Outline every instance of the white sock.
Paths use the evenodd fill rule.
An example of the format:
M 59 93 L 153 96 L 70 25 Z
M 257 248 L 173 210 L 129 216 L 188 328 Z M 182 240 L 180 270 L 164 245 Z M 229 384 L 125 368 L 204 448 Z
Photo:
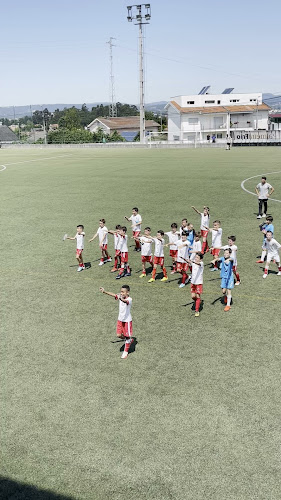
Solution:
M 231 295 L 227 295 L 227 306 L 230 306 L 231 302 L 231 297 L 232 299 Z
M 261 260 L 264 260 L 266 255 L 266 251 L 263 250 L 261 256 Z

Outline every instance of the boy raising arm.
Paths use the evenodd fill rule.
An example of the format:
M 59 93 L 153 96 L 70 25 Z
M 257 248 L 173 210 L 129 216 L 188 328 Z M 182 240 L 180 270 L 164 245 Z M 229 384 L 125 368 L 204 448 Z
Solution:
M 123 359 L 127 359 L 130 347 L 134 340 L 132 336 L 133 332 L 132 325 L 132 318 L 131 314 L 132 298 L 129 296 L 130 288 L 128 285 L 122 285 L 121 289 L 119 294 L 115 294 L 107 291 L 102 287 L 100 287 L 100 292 L 114 298 L 119 301 L 119 313 L 117 322 L 116 331 L 117 336 L 121 339 L 125 339 L 125 347 L 121 357 Z

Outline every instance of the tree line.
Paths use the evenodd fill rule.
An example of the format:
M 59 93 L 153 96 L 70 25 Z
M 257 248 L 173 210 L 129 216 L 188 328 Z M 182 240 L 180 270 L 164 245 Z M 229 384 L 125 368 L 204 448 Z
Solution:
M 8 126 L 14 124 L 18 125 L 22 131 L 29 133 L 33 129 L 45 127 L 47 135 L 47 143 L 104 142 L 109 142 L 126 141 L 116 130 L 109 136 L 100 129 L 94 134 L 85 129 L 92 121 L 99 117 L 108 117 L 110 113 L 109 105 L 102 104 L 92 107 L 90 111 L 84 103 L 80 109 L 75 107 L 65 108 L 62 110 L 57 109 L 52 113 L 46 108 L 43 110 L 37 110 L 32 113 L 32 117 L 27 115 L 17 120 L 9 120 L 5 118 L 1 120 L 3 124 Z M 117 102 L 117 117 L 135 116 L 140 115 L 137 106 L 128 104 L 124 104 Z M 146 120 L 153 120 L 166 127 L 166 117 L 145 111 L 145 116 Z M 50 126 L 57 123 L 58 130 L 50 130 Z

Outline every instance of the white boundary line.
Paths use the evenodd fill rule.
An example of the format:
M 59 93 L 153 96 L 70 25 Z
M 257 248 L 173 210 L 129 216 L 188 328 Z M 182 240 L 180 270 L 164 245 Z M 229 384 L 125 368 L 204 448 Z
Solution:
M 247 181 L 258 177 L 262 177 L 262 175 L 268 175 L 272 174 L 281 173 L 281 171 L 276 171 L 274 172 L 269 172 L 265 174 L 261 174 L 257 175 L 244 179 L 241 183 L 241 188 L 246 192 L 249 194 L 256 196 L 257 196 L 257 194 L 248 190 L 244 187 L 245 182 L 247 182 Z M 275 199 L 270 197 L 269 200 L 274 201 L 281 203 L 281 200 Z
M 23 164 L 33 162 L 39 161 L 50 160 L 60 158 L 69 157 L 74 156 L 70 154 L 68 155 L 62 155 L 50 157 L 38 158 L 30 160 L 23 161 L 19 162 L 9 163 L 5 165 L 0 165 L 1 168 L 0 171 L 1 172 L 5 170 L 6 170 L 7 166 Z

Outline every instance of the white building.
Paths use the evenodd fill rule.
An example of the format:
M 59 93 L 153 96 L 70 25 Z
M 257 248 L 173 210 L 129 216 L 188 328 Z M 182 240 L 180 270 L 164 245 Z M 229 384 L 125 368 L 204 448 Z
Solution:
M 189 95 L 173 97 L 171 101 L 165 106 L 168 111 L 168 141 L 176 141 L 191 142 L 211 140 L 214 135 L 217 142 L 225 142 L 226 135 L 232 135 L 232 131 L 241 131 L 268 130 L 268 118 L 270 107 L 262 102 L 262 93 L 240 94 L 231 94 L 232 89 L 227 89 L 221 94 L 215 94 L 201 93 L 209 87 L 205 87 L 199 95 Z

